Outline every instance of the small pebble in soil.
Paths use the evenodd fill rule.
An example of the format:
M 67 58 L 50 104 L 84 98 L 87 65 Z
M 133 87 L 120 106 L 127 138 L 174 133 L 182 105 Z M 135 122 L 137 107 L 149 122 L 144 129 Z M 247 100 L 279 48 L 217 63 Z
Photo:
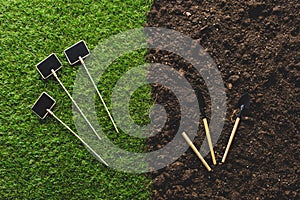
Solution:
M 238 75 L 231 75 L 228 80 L 234 83 L 235 82 L 240 78 Z
M 281 8 L 280 6 L 276 6 L 273 8 L 273 12 L 278 12 L 282 9 Z
M 192 15 L 190 12 L 184 12 L 185 15 L 188 16 L 188 17 Z

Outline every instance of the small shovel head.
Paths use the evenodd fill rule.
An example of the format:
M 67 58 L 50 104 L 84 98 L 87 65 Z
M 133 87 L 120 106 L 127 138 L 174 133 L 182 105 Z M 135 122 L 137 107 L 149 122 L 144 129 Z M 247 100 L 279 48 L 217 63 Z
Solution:
M 70 65 L 73 65 L 80 61 L 79 58 L 80 56 L 83 59 L 89 55 L 90 53 L 88 48 L 86 44 L 83 40 L 82 40 L 77 43 L 73 45 L 64 51 L 66 57 Z
M 199 107 L 202 117 L 206 117 L 205 111 L 205 107 L 206 107 L 205 101 L 202 94 L 200 90 L 196 90 L 196 94 L 198 102 Z
M 243 105 L 245 109 L 248 109 L 250 105 L 250 95 L 248 93 L 244 93 L 246 94 L 243 94 L 239 100 L 237 106 L 235 107 L 239 108 Z
M 55 101 L 52 97 L 45 92 L 43 92 L 38 99 L 34 104 L 32 108 L 32 111 L 40 117 L 38 118 L 44 119 L 47 115 L 48 114 L 47 109 L 51 110 L 54 106 L 56 102 Z
M 55 72 L 59 70 L 62 66 L 61 62 L 60 61 L 57 56 L 53 53 L 46 58 L 38 64 L 36 66 L 37 69 L 43 78 L 44 79 L 46 79 L 52 75 L 51 69 L 52 71 L 52 68 Z

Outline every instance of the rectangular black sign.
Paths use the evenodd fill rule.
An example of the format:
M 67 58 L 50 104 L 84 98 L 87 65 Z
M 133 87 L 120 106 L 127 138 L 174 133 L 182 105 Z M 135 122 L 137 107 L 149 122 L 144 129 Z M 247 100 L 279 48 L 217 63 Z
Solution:
M 35 103 L 32 108 L 32 111 L 36 114 L 42 119 L 44 119 L 47 115 L 48 114 L 47 109 L 51 110 L 54 106 L 56 102 L 55 101 L 51 96 L 44 92 L 43 92 Z
M 86 44 L 83 40 L 82 40 L 77 43 L 73 45 L 64 51 L 65 54 L 69 63 L 72 65 L 77 64 L 75 63 L 79 62 L 79 57 L 81 57 L 83 59 L 89 55 L 89 50 Z
M 55 72 L 59 70 L 62 66 L 62 65 L 57 56 L 53 53 L 52 53 L 45 59 L 38 64 L 36 65 L 37 69 L 43 78 L 46 79 L 52 75 L 51 69 L 52 71 L 52 68 Z

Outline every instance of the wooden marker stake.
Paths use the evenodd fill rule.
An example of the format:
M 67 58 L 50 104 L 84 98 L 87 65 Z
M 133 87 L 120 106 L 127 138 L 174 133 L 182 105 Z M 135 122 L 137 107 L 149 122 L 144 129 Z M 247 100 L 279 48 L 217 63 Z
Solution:
M 250 95 L 247 93 L 245 93 L 239 100 L 237 106 L 238 107 L 240 107 L 240 110 L 236 120 L 230 136 L 225 152 L 222 159 L 222 163 L 224 163 L 226 159 L 228 153 L 231 145 L 233 141 L 234 136 L 236 132 L 242 116 L 244 109 L 248 109 L 250 105 Z
M 109 165 L 104 161 L 104 159 L 99 156 L 82 138 L 78 135 L 68 126 L 54 114 L 51 110 L 54 106 L 56 102 L 55 101 L 51 96 L 44 92 L 43 92 L 38 99 L 34 104 L 32 108 L 32 111 L 40 117 L 38 118 L 44 119 L 48 114 L 52 115 L 55 119 L 65 127 L 87 147 L 101 162 L 107 166 Z
M 114 121 L 114 120 L 111 115 L 107 107 L 105 102 L 98 89 L 88 70 L 82 58 L 80 56 L 79 59 L 85 70 L 87 74 L 95 89 L 101 101 L 104 106 L 107 113 L 111 121 L 112 122 L 115 129 L 118 134 L 119 132 L 119 131 Z
M 119 131 L 107 107 L 105 102 L 100 93 L 93 79 L 90 74 L 88 69 L 85 64 L 84 59 L 85 58 L 88 56 L 89 56 L 89 51 L 86 43 L 82 40 L 77 43 L 73 45 L 64 51 L 65 54 L 70 65 L 73 65 L 79 62 L 81 63 L 87 74 L 102 103 L 103 104 L 108 115 L 117 133 L 119 133 Z
M 60 123 L 66 128 L 76 137 L 90 150 L 93 154 L 94 155 L 104 164 L 107 166 L 109 165 L 104 161 L 104 159 L 99 156 L 84 140 L 78 135 L 68 126 L 55 115 L 51 110 L 47 109 L 47 112 L 51 115 Z
M 71 95 L 60 80 L 57 75 L 55 71 L 52 69 L 51 71 L 53 75 L 59 83 L 68 96 L 71 100 L 75 106 L 76 108 L 87 123 L 92 130 L 99 140 L 103 139 L 98 135 L 98 134 L 94 128 L 84 114 L 76 102 L 72 97 Z
M 192 149 L 194 152 L 198 157 L 204 165 L 208 171 L 211 171 L 211 168 L 210 167 L 205 160 L 201 155 L 200 153 L 194 145 L 188 136 L 184 131 L 182 134 L 182 135 L 186 141 Z

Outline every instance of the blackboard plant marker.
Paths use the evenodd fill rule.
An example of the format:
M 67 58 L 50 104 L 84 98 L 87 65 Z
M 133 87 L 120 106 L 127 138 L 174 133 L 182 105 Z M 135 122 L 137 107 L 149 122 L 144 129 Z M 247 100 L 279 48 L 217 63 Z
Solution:
M 249 108 L 250 104 L 250 95 L 247 93 L 245 93 L 239 100 L 237 106 L 239 108 L 240 108 L 238 115 L 235 121 L 235 123 L 230 136 L 225 152 L 222 159 L 222 163 L 224 163 L 228 154 L 229 150 L 233 140 L 234 136 L 236 132 L 242 116 L 244 110 Z
M 49 113 L 53 117 L 66 128 L 77 138 L 89 149 L 89 151 L 93 153 L 104 165 L 108 166 L 108 165 L 104 160 L 104 159 L 99 156 L 82 138 L 78 135 L 67 125 L 51 111 L 54 106 L 55 106 L 56 102 L 52 97 L 45 92 L 43 92 L 36 101 L 32 107 L 32 111 L 41 119 L 45 119 Z
M 58 77 L 56 72 L 60 69 L 61 69 L 62 65 L 60 61 L 57 56 L 53 53 L 46 58 L 35 66 L 43 78 L 44 79 L 46 79 L 53 75 L 59 83 L 68 96 L 71 100 L 75 106 L 76 108 L 87 123 L 99 140 L 101 140 L 101 138 L 96 131 L 84 114 L 76 102 L 68 91 Z
M 110 113 L 102 96 L 89 72 L 89 71 L 85 64 L 84 59 L 85 58 L 90 54 L 89 50 L 86 44 L 83 40 L 82 40 L 68 48 L 64 51 L 64 53 L 70 65 L 74 65 L 79 62 L 80 62 L 83 67 L 85 70 L 89 78 L 101 101 L 104 106 L 107 113 L 117 133 L 119 133 L 119 131 Z
M 193 143 L 185 132 L 183 132 L 182 135 L 185 140 L 192 149 L 197 156 L 209 172 L 210 170 L 211 172 L 211 168 L 210 167 L 205 160 L 201 155 L 200 153 L 194 145 Z

